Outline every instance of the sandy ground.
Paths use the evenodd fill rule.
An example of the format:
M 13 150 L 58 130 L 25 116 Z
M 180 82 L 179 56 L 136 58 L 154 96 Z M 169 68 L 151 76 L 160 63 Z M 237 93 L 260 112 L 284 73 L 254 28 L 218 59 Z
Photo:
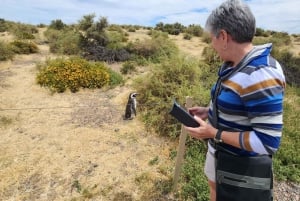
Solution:
M 77 93 L 52 94 L 35 83 L 36 63 L 44 61 L 49 55 L 47 46 L 39 44 L 40 53 L 32 55 L 26 55 L 18 56 L 12 61 L 0 63 L 0 116 L 2 124 L 0 124 L 0 200 L 72 200 L 76 199 L 83 200 L 89 196 L 94 200 L 113 200 L 116 194 L 128 194 L 134 200 L 138 200 L 145 193 L 143 189 L 139 187 L 136 181 L 141 175 L 147 175 L 152 179 L 165 177 L 160 171 L 170 163 L 169 159 L 170 143 L 152 133 L 146 131 L 141 122 L 137 119 L 125 122 L 122 118 L 128 94 L 132 91 L 128 85 L 109 90 L 82 90 Z M 158 158 L 158 163 L 154 165 L 149 165 L 149 161 Z

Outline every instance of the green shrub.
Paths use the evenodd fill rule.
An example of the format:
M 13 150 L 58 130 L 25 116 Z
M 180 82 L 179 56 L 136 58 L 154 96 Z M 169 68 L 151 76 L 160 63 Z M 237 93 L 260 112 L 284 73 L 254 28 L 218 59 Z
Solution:
M 158 31 L 166 32 L 172 35 L 178 35 L 184 31 L 186 27 L 181 24 L 177 22 L 173 24 L 164 24 L 161 22 L 156 25 L 155 30 L 160 30 Z
M 210 44 L 211 40 L 210 35 L 208 33 L 204 33 L 202 37 L 202 42 L 209 44 Z
M 272 56 L 277 59 L 282 66 L 286 79 L 286 81 L 289 85 L 297 87 L 300 87 L 300 57 L 298 56 L 294 56 L 288 49 L 280 50 L 276 47 L 278 46 L 273 46 L 272 52 Z
M 123 63 L 121 70 L 120 70 L 122 74 L 129 74 L 135 71 L 136 71 L 136 63 L 132 61 L 127 61 Z
M 68 59 L 63 59 L 63 58 L 52 60 L 48 60 L 45 65 L 40 67 L 40 71 L 37 76 L 37 82 L 42 86 L 49 87 L 52 91 L 57 92 L 63 92 L 67 89 L 69 89 L 73 92 L 79 91 L 79 88 L 101 88 L 106 85 L 110 83 L 110 75 L 108 70 L 103 63 L 95 62 L 89 62 L 85 60 L 80 58 L 75 57 Z
M 299 145 L 300 141 L 299 135 L 300 115 L 300 107 L 299 109 L 300 101 L 300 89 L 295 87 L 290 87 L 288 86 L 285 93 L 284 112 L 283 118 L 284 124 L 281 145 L 278 151 L 274 157 L 274 166 L 275 178 L 278 180 L 286 180 L 295 182 L 300 183 L 300 154 L 299 156 L 300 149 Z
M 265 29 L 260 28 L 256 28 L 256 31 L 255 36 L 268 37 L 270 36 L 270 32 L 268 31 L 263 30 Z
M 6 19 L 0 18 L 0 32 L 4 32 L 8 30 L 8 26 L 5 20 Z
M 190 200 L 205 201 L 209 200 L 209 191 L 207 183 L 207 178 L 203 172 L 206 155 L 207 147 L 205 143 L 201 141 L 197 140 L 189 139 L 186 144 L 186 148 L 185 161 L 183 165 L 182 188 L 181 197 L 185 200 Z
M 139 40 L 128 44 L 128 51 L 138 56 L 141 56 L 145 58 L 150 60 L 155 63 L 159 63 L 163 60 L 167 58 L 171 58 L 173 56 L 178 54 L 179 50 L 178 48 L 173 41 L 169 40 L 167 34 L 156 31 L 150 31 L 151 37 L 151 39 L 146 39 L 142 41 Z
M 291 38 L 288 33 L 282 32 L 275 32 L 272 36 L 270 40 L 271 43 L 273 43 L 273 45 L 278 47 L 281 46 L 286 46 L 291 44 Z
M 178 55 L 166 60 L 162 63 L 157 65 L 153 70 L 152 74 L 141 78 L 135 81 L 135 87 L 140 94 L 138 101 L 142 103 L 141 109 L 143 112 L 143 120 L 148 128 L 154 130 L 161 135 L 166 136 L 174 137 L 178 136 L 180 129 L 180 124 L 168 114 L 172 104 L 172 99 L 175 99 L 183 104 L 186 96 L 193 96 L 196 105 L 204 105 L 208 104 L 209 96 L 209 91 L 203 88 L 200 83 L 201 71 L 200 69 L 203 64 L 193 59 L 188 59 Z
M 13 59 L 15 53 L 13 51 L 11 47 L 11 46 L 6 43 L 2 41 L 0 41 L 0 61 L 4 61 Z
M 185 40 L 191 40 L 192 36 L 191 34 L 185 33 L 183 37 Z
M 19 23 L 12 23 L 9 29 L 10 29 L 10 32 L 14 33 L 17 39 L 21 40 L 28 39 L 28 40 L 35 39 L 35 38 L 34 34 L 38 33 L 38 28 L 32 25 Z
M 131 28 L 128 28 L 128 32 L 135 32 L 137 30 L 133 27 L 129 27 Z
M 15 33 L 16 37 L 21 40 L 25 39 L 32 40 L 30 39 L 35 39 L 35 36 L 33 34 L 26 32 L 19 31 Z
M 106 47 L 110 49 L 121 49 L 125 47 L 124 43 L 127 42 L 128 38 L 126 37 L 124 32 L 110 31 L 111 32 L 107 32 L 108 39 L 108 43 Z
M 202 36 L 204 31 L 203 32 L 203 28 L 199 25 L 190 25 L 186 28 L 185 32 L 192 35 L 192 36 L 196 36 L 198 37 Z
M 122 75 L 119 73 L 115 71 L 114 71 L 110 68 L 108 68 L 108 72 L 110 76 L 110 78 L 109 85 L 113 87 L 121 84 L 124 84 L 124 80 Z
M 204 59 L 205 65 L 201 68 L 202 72 L 201 79 L 202 84 L 205 88 L 210 89 L 217 79 L 217 74 L 218 70 L 222 63 L 221 59 L 213 49 L 211 46 L 204 48 L 202 55 Z
M 79 42 L 80 34 L 77 32 L 71 29 L 64 29 L 63 31 L 54 29 L 46 29 L 48 30 L 44 33 L 48 41 L 50 49 L 50 52 L 59 54 L 72 55 L 78 55 L 80 52 Z
M 38 48 L 36 44 L 34 42 L 28 41 L 23 41 L 17 40 L 10 43 L 10 44 L 12 47 L 12 51 L 17 54 L 31 54 L 36 53 L 38 52 Z
M 57 20 L 52 20 L 49 26 L 50 29 L 61 30 L 65 28 L 66 27 L 66 23 L 65 25 L 61 19 L 55 19 Z

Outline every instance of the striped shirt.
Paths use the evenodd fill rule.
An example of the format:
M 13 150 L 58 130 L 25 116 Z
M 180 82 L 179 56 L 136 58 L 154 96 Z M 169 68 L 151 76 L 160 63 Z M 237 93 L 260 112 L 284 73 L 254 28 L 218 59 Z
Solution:
M 285 78 L 281 66 L 270 54 L 272 48 L 272 44 L 264 44 L 266 45 L 256 46 L 250 57 L 250 61 L 247 66 L 232 75 L 227 79 L 223 81 L 221 91 L 217 99 L 218 115 L 218 127 L 227 131 L 240 132 L 240 142 L 242 149 L 237 148 L 226 144 L 224 146 L 234 152 L 241 155 L 274 154 L 277 150 L 280 144 L 283 124 L 282 118 L 283 114 L 283 103 L 285 84 Z M 223 76 L 235 68 L 227 67 L 224 70 L 220 69 L 219 76 Z M 211 100 L 209 112 L 209 122 L 212 123 L 212 113 L 213 108 Z M 215 85 L 211 92 L 212 98 L 215 90 Z

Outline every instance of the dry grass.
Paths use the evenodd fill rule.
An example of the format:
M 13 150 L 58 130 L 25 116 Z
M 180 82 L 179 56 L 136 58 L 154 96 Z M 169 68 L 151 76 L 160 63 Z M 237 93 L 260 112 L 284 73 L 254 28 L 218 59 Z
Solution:
M 175 43 L 179 48 L 180 50 L 186 54 L 197 57 L 197 58 L 201 58 L 204 47 L 208 45 L 208 44 L 202 42 L 200 37 L 192 37 L 192 39 L 191 40 L 187 40 L 183 39 L 183 34 L 180 34 L 176 36 L 174 35 L 169 35 L 169 36 Z
M 300 37 L 294 38 L 296 37 L 292 37 L 292 44 L 290 48 L 288 50 L 292 52 L 295 56 L 300 56 Z
M 0 144 L 0 196 L 1 200 L 83 200 L 89 198 L 100 200 L 112 200 L 125 192 L 133 200 L 140 200 L 150 188 L 142 188 L 143 185 L 152 186 L 154 180 L 166 177 L 166 173 L 161 170 L 173 165 L 169 158 L 169 152 L 175 146 L 173 142 L 169 142 L 153 133 L 146 131 L 142 123 L 137 119 L 126 121 L 122 119 L 128 94 L 132 91 L 130 87 L 130 81 L 123 86 L 110 90 L 83 90 L 77 93 L 51 94 L 45 89 L 35 84 L 36 63 L 44 61 L 46 57 L 53 56 L 49 54 L 49 48 L 45 45 L 39 45 L 40 53 L 31 55 L 20 55 L 10 62 L 0 63 L 1 84 L 0 89 L 0 133 L 1 137 Z M 137 184 L 136 179 L 145 174 L 150 175 L 151 180 Z M 158 156 L 159 160 L 158 164 L 149 165 L 149 161 Z

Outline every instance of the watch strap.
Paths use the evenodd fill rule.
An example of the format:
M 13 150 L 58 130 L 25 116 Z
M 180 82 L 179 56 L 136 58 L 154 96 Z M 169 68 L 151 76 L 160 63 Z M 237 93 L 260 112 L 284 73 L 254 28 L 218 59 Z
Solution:
M 222 130 L 218 130 L 215 136 L 214 141 L 217 143 L 221 143 L 222 142 L 221 135 L 223 131 Z

